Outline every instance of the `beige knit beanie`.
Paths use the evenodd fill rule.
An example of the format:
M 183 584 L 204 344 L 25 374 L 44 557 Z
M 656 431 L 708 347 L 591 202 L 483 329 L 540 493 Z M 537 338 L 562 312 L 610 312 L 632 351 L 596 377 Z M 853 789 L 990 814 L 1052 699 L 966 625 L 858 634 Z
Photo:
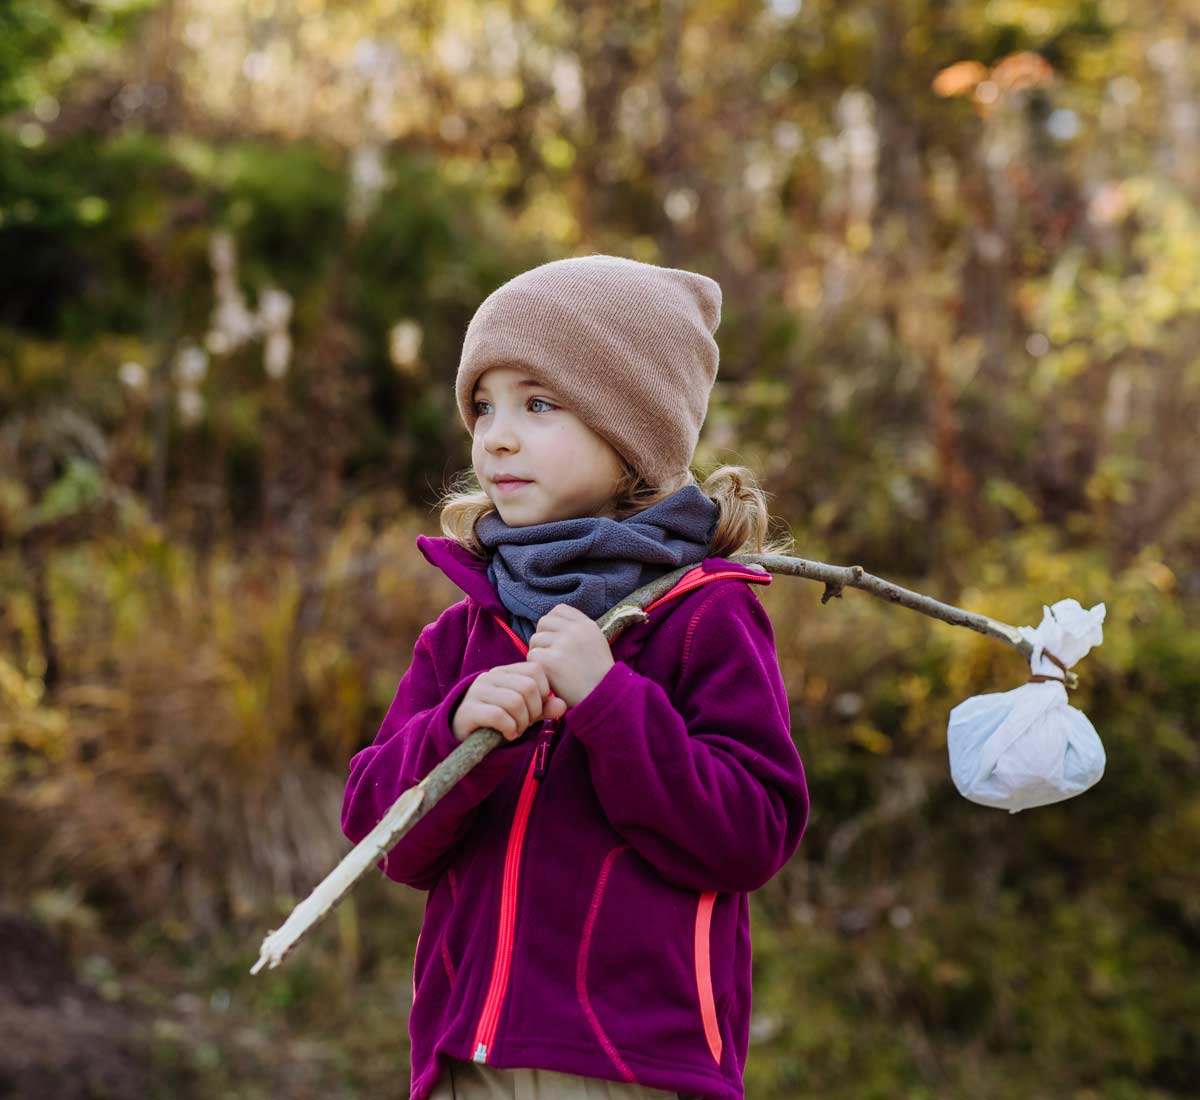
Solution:
M 552 261 L 521 273 L 492 292 L 479 307 L 467 328 L 456 381 L 456 399 L 465 426 L 473 435 L 476 417 L 471 395 L 480 376 L 493 365 L 520 367 L 560 394 L 575 415 L 609 443 L 653 486 L 689 469 L 718 369 L 718 348 L 713 336 L 720 322 L 722 295 L 719 283 L 699 273 L 600 254 Z

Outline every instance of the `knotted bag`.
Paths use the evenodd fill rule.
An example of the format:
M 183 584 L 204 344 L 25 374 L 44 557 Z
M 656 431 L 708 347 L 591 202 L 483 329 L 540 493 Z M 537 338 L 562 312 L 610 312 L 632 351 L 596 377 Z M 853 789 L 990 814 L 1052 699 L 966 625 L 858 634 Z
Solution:
M 947 741 L 952 778 L 960 794 L 978 804 L 1016 811 L 1067 799 L 1092 787 L 1103 775 L 1106 757 L 1099 735 L 1086 715 L 1068 704 L 1064 676 L 1052 674 L 1055 666 L 1064 672 L 1102 640 L 1103 602 L 1085 611 L 1075 599 L 1065 599 L 1043 609 L 1043 620 L 1037 628 L 1019 627 L 1020 634 L 1033 645 L 1030 682 L 1008 691 L 975 696 L 954 707 L 949 714 Z

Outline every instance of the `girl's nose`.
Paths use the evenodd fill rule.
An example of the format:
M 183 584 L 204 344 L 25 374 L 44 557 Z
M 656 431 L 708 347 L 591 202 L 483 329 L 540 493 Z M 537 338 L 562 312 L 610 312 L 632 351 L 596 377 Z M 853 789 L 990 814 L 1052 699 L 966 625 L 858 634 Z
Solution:
M 511 426 L 493 415 L 492 423 L 487 426 L 484 433 L 484 440 L 485 448 L 490 452 L 502 448 L 512 450 L 517 444 L 516 435 Z
M 502 450 L 514 450 L 516 445 L 515 437 L 510 433 L 501 433 L 493 432 L 488 434 L 485 440 L 485 448 L 490 454 Z

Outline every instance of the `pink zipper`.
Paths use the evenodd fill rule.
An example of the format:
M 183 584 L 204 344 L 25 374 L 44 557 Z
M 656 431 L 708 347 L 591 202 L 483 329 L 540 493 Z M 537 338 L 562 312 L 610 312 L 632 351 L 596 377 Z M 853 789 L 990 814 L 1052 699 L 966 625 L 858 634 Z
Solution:
M 510 974 L 516 910 L 516 903 L 521 849 L 535 790 L 533 775 L 533 760 L 526 773 L 509 839 L 505 862 L 497 947 L 491 982 L 476 1032 L 473 1061 L 485 1064 L 498 1023 L 500 1009 Z
M 498 1025 L 499 1017 L 511 972 L 521 853 L 537 784 L 546 774 L 550 746 L 559 720 L 543 720 L 538 742 L 525 774 L 506 850 L 496 951 L 489 988 L 476 1029 L 473 1059 L 476 1063 L 486 1063 Z M 701 565 L 682 577 L 675 587 L 646 607 L 646 612 L 667 600 L 708 582 L 723 577 L 735 577 L 758 583 L 771 584 L 771 574 L 756 576 L 736 571 L 704 572 Z M 523 656 L 528 656 L 528 647 L 498 614 L 493 613 L 494 618 L 519 648 Z
M 496 950 L 491 981 L 476 1031 L 473 1060 L 478 1063 L 486 1063 L 498 1023 L 500 1009 L 510 975 L 515 922 L 521 851 L 538 779 L 545 775 L 545 749 L 549 739 L 544 737 L 539 742 L 525 775 L 507 845 L 502 886 L 501 907 Z M 527 655 L 528 647 L 521 639 L 497 614 L 493 616 L 519 647 L 523 655 Z

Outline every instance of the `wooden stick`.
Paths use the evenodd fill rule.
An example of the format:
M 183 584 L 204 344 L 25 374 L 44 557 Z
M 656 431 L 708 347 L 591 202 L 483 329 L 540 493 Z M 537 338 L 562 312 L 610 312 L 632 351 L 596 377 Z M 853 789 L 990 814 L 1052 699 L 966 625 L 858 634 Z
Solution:
M 477 728 L 419 783 L 402 794 L 370 833 L 362 839 L 293 911 L 279 929 L 271 931 L 262 942 L 259 958 L 250 971 L 254 975 L 265 965 L 276 967 L 302 937 L 335 907 L 351 886 L 407 833 L 464 775 L 504 740 L 500 732 L 491 728 Z M 822 602 L 841 597 L 844 587 L 856 587 L 884 599 L 957 626 L 963 626 L 1008 643 L 1030 658 L 1034 649 L 1015 627 L 979 614 L 968 612 L 871 575 L 857 565 L 844 567 L 780 554 L 738 553 L 727 558 L 757 571 L 801 577 L 825 583 Z M 696 566 L 690 564 L 659 577 L 618 602 L 596 621 L 610 644 L 629 626 L 647 619 L 644 608 L 671 589 L 678 580 Z M 1078 678 L 1069 670 L 1065 672 L 1067 687 L 1076 687 Z

